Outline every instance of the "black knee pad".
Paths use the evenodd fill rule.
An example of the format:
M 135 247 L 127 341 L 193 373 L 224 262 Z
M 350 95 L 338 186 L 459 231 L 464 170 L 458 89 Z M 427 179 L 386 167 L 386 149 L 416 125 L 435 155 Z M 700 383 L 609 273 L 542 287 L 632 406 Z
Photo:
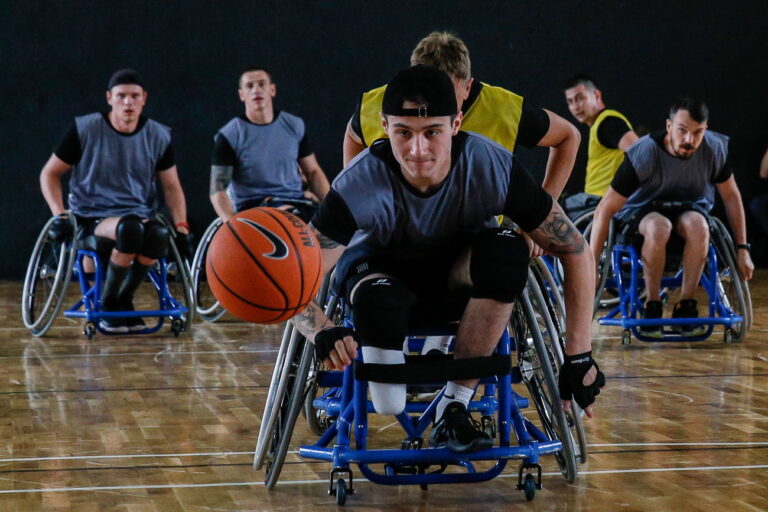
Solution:
M 140 252 L 144 243 L 144 225 L 142 221 L 138 216 L 132 215 L 128 215 L 121 218 L 116 227 L 116 248 L 120 253 L 135 254 Z
M 407 333 L 408 319 L 408 313 L 414 301 L 414 296 L 399 280 L 391 278 L 375 278 L 361 282 L 354 294 L 352 306 L 355 328 L 363 345 L 385 349 L 402 350 L 403 340 Z
M 150 220 L 145 224 L 144 233 L 143 247 L 140 254 L 148 258 L 155 259 L 159 259 L 165 257 L 167 253 L 170 235 L 169 230 L 161 223 L 155 220 Z
M 473 285 L 472 297 L 492 299 L 504 303 L 512 303 L 526 285 L 530 259 L 528 246 L 522 236 L 508 229 L 499 228 L 483 232 L 476 236 L 472 243 L 470 263 L 470 276 Z

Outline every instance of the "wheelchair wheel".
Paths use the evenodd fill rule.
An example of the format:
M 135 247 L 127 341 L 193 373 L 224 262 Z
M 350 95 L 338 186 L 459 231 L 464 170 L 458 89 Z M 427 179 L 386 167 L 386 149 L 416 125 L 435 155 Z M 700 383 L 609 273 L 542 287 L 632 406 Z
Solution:
M 577 473 L 576 462 L 576 444 L 566 415 L 562 408 L 556 377 L 557 365 L 557 357 L 551 343 L 545 343 L 540 327 L 540 323 L 526 288 L 517 303 L 512 318 L 512 329 L 517 343 L 518 363 L 522 377 L 528 389 L 531 399 L 534 403 L 540 419 L 543 432 L 552 439 L 559 439 L 562 443 L 563 449 L 555 457 L 562 473 L 567 482 L 574 482 Z
M 169 249 L 166 259 L 168 292 L 173 299 L 188 309 L 188 313 L 181 318 L 180 323 L 176 329 L 181 329 L 177 332 L 185 331 L 188 332 L 195 314 L 195 305 L 190 271 L 186 260 L 180 254 L 172 236 L 169 245 Z
M 556 374 L 557 378 L 565 356 L 565 312 L 562 297 L 553 298 L 548 281 L 552 277 L 546 273 L 547 267 L 533 265 L 530 272 L 528 289 L 544 343 L 554 356 Z M 588 455 L 588 447 L 584 430 L 582 418 L 583 413 L 578 404 L 572 402 L 571 410 L 565 414 L 572 437 L 577 443 L 575 447 L 575 455 L 579 463 L 586 464 Z
M 205 269 L 207 250 L 211 240 L 222 224 L 221 219 L 217 217 L 208 227 L 201 238 L 192 261 L 192 270 L 191 268 L 193 287 L 197 313 L 205 322 L 216 322 L 225 312 L 225 310 L 214 297 L 208 285 Z
M 606 283 L 611 274 L 612 266 L 612 252 L 615 241 L 615 222 L 611 220 L 609 226 L 608 234 L 606 240 L 605 246 L 597 263 L 598 274 L 597 278 L 595 298 L 593 308 L 593 320 L 600 308 L 612 307 L 618 305 L 619 301 L 618 297 L 608 295 L 606 292 Z M 585 229 L 584 236 L 588 239 L 591 233 L 592 226 L 591 222 Z
M 747 281 L 743 280 L 738 271 L 735 245 L 729 233 L 723 223 L 717 217 L 711 217 L 712 238 L 718 261 L 718 267 L 717 286 L 719 294 L 724 306 L 735 314 L 743 317 L 744 321 L 740 324 L 735 324 L 732 328 L 732 341 L 740 342 L 751 327 L 753 315 L 751 295 Z
M 286 382 L 286 390 L 281 401 L 275 403 L 273 415 L 275 418 L 273 430 L 266 440 L 266 449 L 264 458 L 266 462 L 265 479 L 265 485 L 267 489 L 273 489 L 278 480 L 287 454 L 297 418 L 303 406 L 307 390 L 307 377 L 314 358 L 314 345 L 306 341 L 304 337 L 300 335 L 301 350 L 297 351 L 298 357 L 292 361 L 285 376 Z
M 52 217 L 44 226 L 37 240 L 31 255 L 26 274 L 22 294 L 22 317 L 24 324 L 34 336 L 43 336 L 49 329 L 63 306 L 71 276 L 77 250 L 73 236 L 64 241 L 55 241 L 49 235 L 49 229 L 56 218 Z M 72 233 L 78 232 L 75 216 L 68 211 L 67 216 L 72 228 Z

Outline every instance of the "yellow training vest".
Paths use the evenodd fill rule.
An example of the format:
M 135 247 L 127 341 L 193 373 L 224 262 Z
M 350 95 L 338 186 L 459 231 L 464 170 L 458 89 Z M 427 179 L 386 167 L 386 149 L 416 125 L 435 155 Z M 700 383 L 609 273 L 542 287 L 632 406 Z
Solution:
M 624 153 L 619 149 L 613 149 L 605 147 L 599 142 L 597 133 L 600 125 L 607 117 L 617 117 L 623 120 L 633 129 L 627 118 L 616 110 L 605 109 L 598 115 L 589 132 L 588 158 L 586 171 L 585 188 L 585 193 L 601 196 L 605 194 L 618 168 L 624 159 Z
M 523 97 L 502 88 L 488 85 L 482 82 L 482 87 L 476 99 L 464 114 L 461 130 L 475 132 L 483 135 L 500 144 L 509 150 L 514 151 L 517 138 L 523 103 Z M 386 137 L 381 122 L 380 114 L 386 85 L 364 93 L 361 100 L 360 115 L 360 125 L 363 136 L 363 143 L 368 146 L 377 139 Z

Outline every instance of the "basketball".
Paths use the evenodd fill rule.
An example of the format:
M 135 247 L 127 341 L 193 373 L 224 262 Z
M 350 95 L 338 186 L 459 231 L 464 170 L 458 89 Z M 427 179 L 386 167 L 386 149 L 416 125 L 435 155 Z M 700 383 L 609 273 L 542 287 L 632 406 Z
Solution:
M 303 221 L 291 213 L 276 208 L 258 207 L 238 213 L 221 226 L 212 239 L 207 253 L 206 270 L 211 290 L 222 306 L 233 315 L 245 321 L 264 324 L 282 322 L 294 316 L 305 308 L 318 292 L 322 278 L 322 258 L 319 244 L 315 236 Z

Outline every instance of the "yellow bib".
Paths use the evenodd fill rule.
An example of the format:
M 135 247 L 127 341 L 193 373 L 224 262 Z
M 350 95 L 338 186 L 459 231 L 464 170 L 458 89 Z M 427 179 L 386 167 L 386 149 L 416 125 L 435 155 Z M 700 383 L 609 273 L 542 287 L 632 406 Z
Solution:
M 617 111 L 605 108 L 597 117 L 590 129 L 588 151 L 588 158 L 584 191 L 589 194 L 600 196 L 604 195 L 624 157 L 624 153 L 619 149 L 610 149 L 599 143 L 597 134 L 600 124 L 609 116 L 617 117 L 623 120 L 632 128 L 631 124 L 626 117 Z
M 502 88 L 488 85 L 482 82 L 482 88 L 476 99 L 464 115 L 461 129 L 481 134 L 495 141 L 509 150 L 514 152 L 522 110 L 523 97 Z M 368 146 L 377 139 L 386 137 L 381 122 L 380 114 L 383 97 L 386 86 L 382 86 L 363 94 L 360 110 L 360 124 L 363 136 L 363 143 Z

